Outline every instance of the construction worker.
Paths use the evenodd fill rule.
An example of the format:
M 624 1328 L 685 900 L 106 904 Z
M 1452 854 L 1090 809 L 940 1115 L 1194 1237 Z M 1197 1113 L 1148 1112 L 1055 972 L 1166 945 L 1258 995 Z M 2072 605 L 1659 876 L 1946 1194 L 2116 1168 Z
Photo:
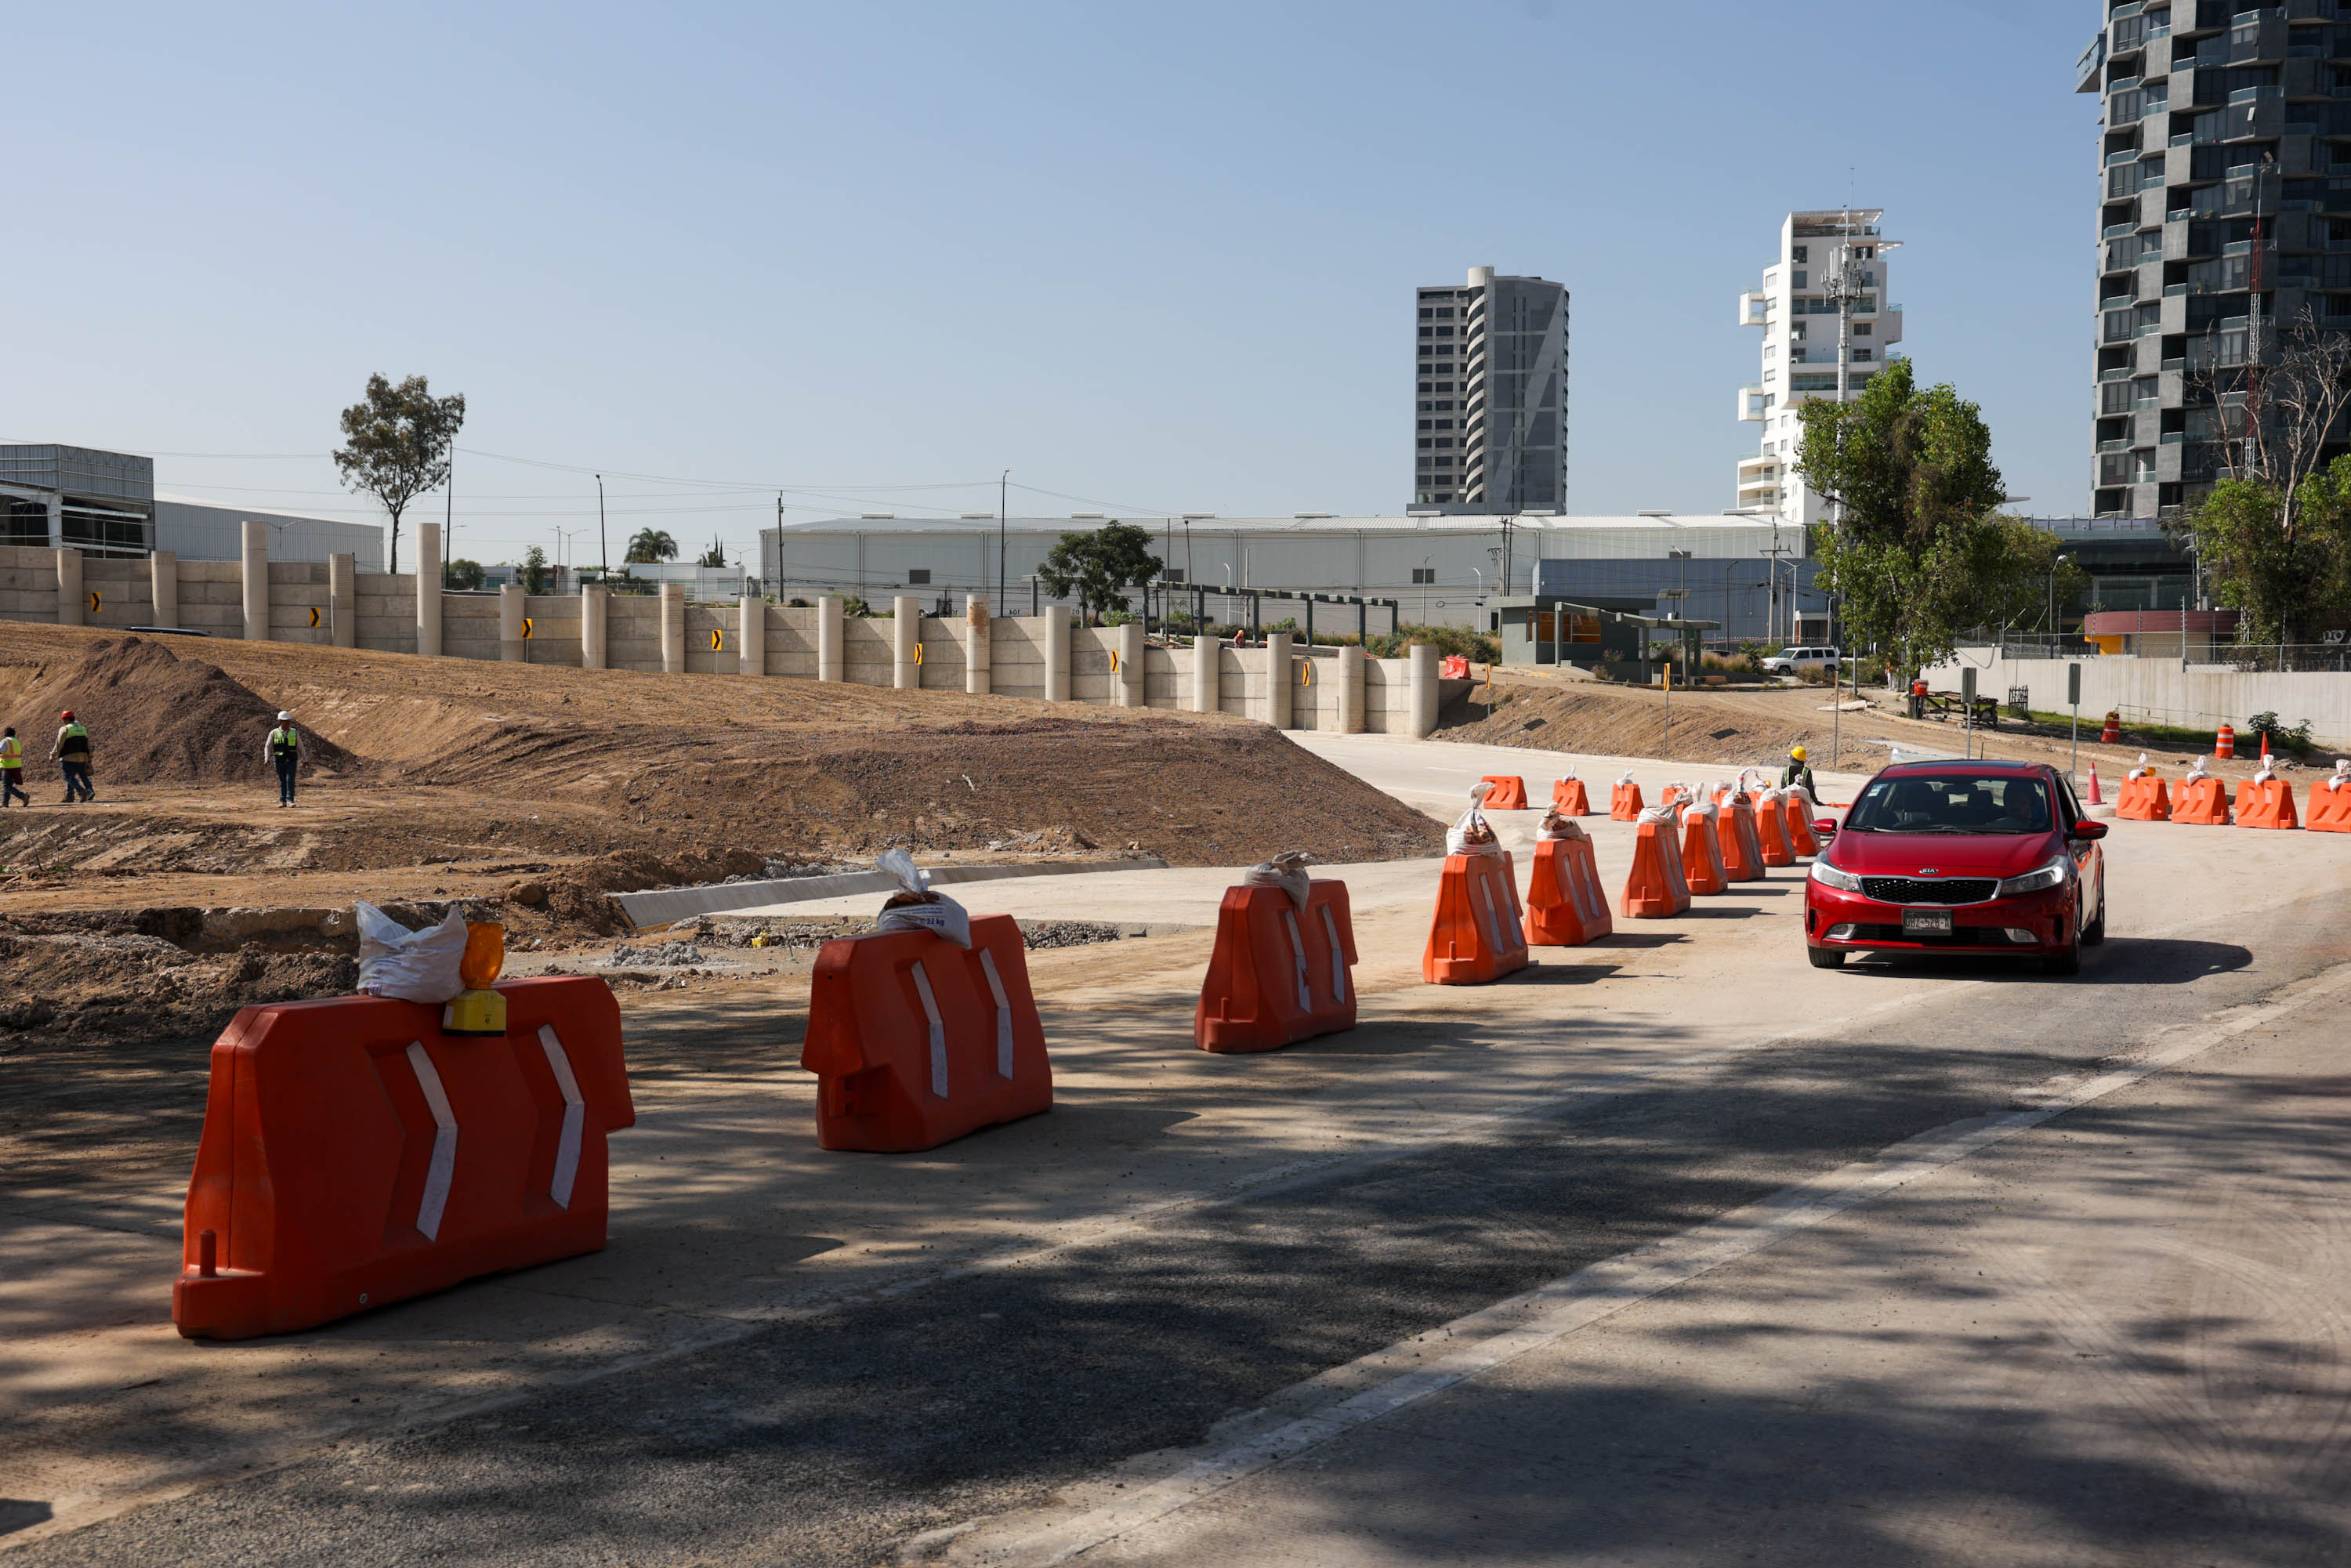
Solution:
M 1817 798 L 1813 774 L 1807 760 L 1808 754 L 1805 747 L 1800 744 L 1792 747 L 1788 765 L 1783 773 L 1782 789 L 1802 787 L 1808 795 Z
M 29 809 L 31 802 L 28 795 L 21 787 L 22 765 L 23 761 L 20 745 L 15 727 L 7 727 L 0 735 L 0 809 L 5 809 L 11 796 L 21 801 Z
M 94 799 L 91 779 L 91 747 L 88 729 L 78 722 L 72 709 L 61 712 L 61 725 L 53 742 L 50 758 L 60 763 L 66 791 L 62 803 L 68 804 Z
M 281 808 L 290 808 L 296 804 L 296 778 L 298 766 L 307 760 L 307 747 L 288 711 L 282 710 L 277 713 L 277 723 L 265 740 L 264 756 L 275 768 L 279 785 Z

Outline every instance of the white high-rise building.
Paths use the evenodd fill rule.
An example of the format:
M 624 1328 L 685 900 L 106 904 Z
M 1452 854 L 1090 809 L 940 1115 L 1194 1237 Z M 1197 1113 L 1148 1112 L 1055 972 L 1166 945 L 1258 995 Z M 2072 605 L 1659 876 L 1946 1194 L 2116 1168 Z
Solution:
M 1761 287 L 1740 296 L 1740 322 L 1763 329 L 1760 381 L 1740 389 L 1739 418 L 1761 425 L 1759 449 L 1738 463 L 1737 507 L 1802 527 L 1822 519 L 1826 503 L 1803 486 L 1792 465 L 1802 431 L 1797 410 L 1811 398 L 1855 399 L 1903 337 L 1901 309 L 1888 302 L 1888 267 L 1884 254 L 1897 246 L 1880 235 L 1881 209 L 1841 209 L 1792 212 L 1783 225 L 1777 261 L 1764 272 Z

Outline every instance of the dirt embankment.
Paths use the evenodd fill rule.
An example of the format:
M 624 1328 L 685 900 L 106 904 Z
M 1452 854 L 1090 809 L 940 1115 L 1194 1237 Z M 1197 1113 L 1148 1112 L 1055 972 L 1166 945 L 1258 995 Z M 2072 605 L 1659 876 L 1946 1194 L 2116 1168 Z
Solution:
M 1871 774 L 1890 761 L 1891 743 L 1957 756 L 1970 743 L 1979 757 L 2049 762 L 2060 768 L 2097 766 L 2108 799 L 2142 752 L 2169 778 L 2203 751 L 2129 737 L 2113 747 L 2096 743 L 2097 723 L 2086 716 L 2079 747 L 2067 732 L 2048 732 L 2005 718 L 1999 728 L 1976 730 L 1970 741 L 1958 723 L 1908 719 L 1895 698 L 1872 691 L 1868 708 L 1833 715 L 1829 688 L 1807 685 L 1740 692 L 1676 691 L 1668 700 L 1659 690 L 1595 683 L 1497 681 L 1489 706 L 1483 685 L 1444 709 L 1436 739 L 1591 755 L 1657 758 L 1729 768 L 1755 764 L 1777 773 L 1792 746 L 1804 744 L 1815 769 Z M 2233 781 L 2250 776 L 2259 761 L 2250 756 L 2231 763 L 2208 763 L 2214 776 Z M 2310 763 L 2286 763 L 2291 778 Z M 1841 737 L 1842 748 L 1833 760 L 1833 737 Z
M 517 920 L 549 937 L 607 936 L 616 925 L 605 894 L 758 873 L 769 862 L 843 863 L 896 846 L 962 861 L 1154 853 L 1179 865 L 1246 863 L 1293 847 L 1343 860 L 1437 853 L 1440 827 L 1263 727 L 1231 719 L 792 681 L 593 672 L 225 641 L 182 646 L 77 629 L 0 622 L 0 713 L 16 715 L 37 758 L 47 748 L 47 716 L 72 706 L 94 731 L 99 800 L 64 809 L 47 772 L 30 769 L 37 807 L 0 815 L 0 883 L 14 914 L 339 904 L 355 898 L 498 900 L 526 880 L 541 883 L 542 900 L 516 906 Z M 279 707 L 292 710 L 314 745 L 298 809 L 282 811 L 260 746 Z

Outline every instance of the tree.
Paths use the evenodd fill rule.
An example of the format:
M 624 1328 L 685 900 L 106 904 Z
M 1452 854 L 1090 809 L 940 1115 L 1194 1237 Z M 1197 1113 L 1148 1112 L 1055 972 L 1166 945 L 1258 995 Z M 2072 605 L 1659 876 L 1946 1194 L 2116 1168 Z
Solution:
M 1143 528 L 1113 521 L 1094 531 L 1064 533 L 1039 568 L 1038 579 L 1049 593 L 1057 598 L 1078 597 L 1081 620 L 1089 621 L 1098 611 L 1126 606 L 1123 590 L 1144 583 L 1161 571 L 1162 560 L 1147 551 L 1152 537 Z
M 485 578 L 485 569 L 478 562 L 460 558 L 444 562 L 443 570 L 443 581 L 444 589 L 460 591 L 472 591 L 479 589 Z
M 391 570 L 396 574 L 401 526 L 404 512 L 417 497 L 446 485 L 450 470 L 450 454 L 465 413 L 465 396 L 432 397 L 424 376 L 409 376 L 395 388 L 380 372 L 368 378 L 364 401 L 343 410 L 340 421 L 346 443 L 332 455 L 342 481 L 354 491 L 372 497 L 384 509 L 390 520 Z
M 2340 455 L 2322 468 L 2329 447 L 2340 450 L 2344 414 L 2351 403 L 2351 335 L 2322 330 L 2307 309 L 2280 338 L 2273 363 L 2256 366 L 2221 366 L 2218 338 L 2205 340 L 2207 368 L 2196 373 L 2193 384 L 2210 399 L 2222 476 L 2177 529 L 2191 536 L 2215 599 L 2241 612 L 2241 641 L 2287 643 L 2351 601 L 2351 460 Z
M 698 558 L 695 565 L 707 568 L 725 568 L 727 564 L 725 548 L 720 538 L 715 535 L 708 549 Z
M 1802 407 L 1799 462 L 1804 485 L 1839 504 L 1840 520 L 1815 530 L 1820 587 L 1840 597 L 1848 640 L 1880 651 L 1906 674 L 1949 656 L 1965 629 L 2007 623 L 2044 591 L 2056 552 L 2054 537 L 1996 512 L 2006 496 L 1979 407 L 1947 384 L 1919 391 L 1908 359 L 1892 359 L 1852 403 L 1814 399 Z
M 550 571 L 544 549 L 535 545 L 528 548 L 520 569 L 527 594 L 540 595 L 549 591 Z
M 665 530 L 644 528 L 631 538 L 623 560 L 628 563 L 647 564 L 674 559 L 679 549 L 673 537 Z

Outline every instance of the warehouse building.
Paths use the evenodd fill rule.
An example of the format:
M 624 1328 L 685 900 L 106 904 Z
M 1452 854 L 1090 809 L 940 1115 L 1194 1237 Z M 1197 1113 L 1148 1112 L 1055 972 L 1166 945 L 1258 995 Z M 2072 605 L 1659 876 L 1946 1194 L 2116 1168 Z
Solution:
M 1404 622 L 1493 628 L 1489 599 L 1534 591 L 1539 563 L 1552 591 L 1572 592 L 1604 579 L 1608 596 L 1656 593 L 1712 570 L 1718 593 L 1728 562 L 1761 609 L 1740 623 L 1760 626 L 1766 611 L 1793 595 L 1813 608 L 1804 536 L 1771 517 L 1657 513 L 1626 517 L 1569 517 L 1467 516 L 1111 518 L 1088 513 L 1056 518 L 975 517 L 924 519 L 873 516 L 787 525 L 762 530 L 762 579 L 778 597 L 916 595 L 940 602 L 979 592 L 996 599 L 1000 572 L 1003 610 L 1018 614 L 1052 600 L 1034 580 L 1040 565 L 1063 535 L 1120 520 L 1145 529 L 1165 568 L 1159 580 L 1178 605 L 1196 587 L 1207 590 L 1212 619 L 1237 618 L 1216 600 L 1221 591 L 1278 589 L 1395 600 Z M 1715 617 L 1693 591 L 1688 613 Z M 1763 587 L 1777 565 L 1778 596 Z
M 62 444 L 0 444 L 0 545 L 72 548 L 96 559 L 139 559 L 162 549 L 191 561 L 240 559 L 244 521 L 264 521 L 271 528 L 271 556 L 277 560 L 322 561 L 336 554 L 353 554 L 359 572 L 383 570 L 385 529 L 378 524 L 350 523 L 157 494 L 152 458 Z

